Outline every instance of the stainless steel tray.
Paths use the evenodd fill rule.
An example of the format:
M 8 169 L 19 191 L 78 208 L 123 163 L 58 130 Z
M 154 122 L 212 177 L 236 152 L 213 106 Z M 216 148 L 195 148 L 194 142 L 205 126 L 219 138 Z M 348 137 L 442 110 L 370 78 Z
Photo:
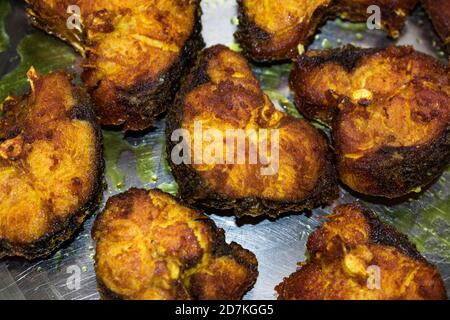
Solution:
M 58 252 L 48 259 L 32 262 L 11 258 L 0 260 L 0 299 L 98 299 L 93 260 L 94 249 L 90 234 L 94 216 L 84 224 L 82 230 Z M 228 241 L 235 241 L 254 252 L 258 258 L 260 275 L 254 288 L 246 295 L 246 299 L 276 299 L 274 288 L 283 278 L 296 270 L 297 262 L 305 260 L 305 243 L 310 232 L 319 225 L 332 208 L 321 208 L 307 214 L 293 214 L 276 220 L 262 219 L 237 219 L 233 216 L 211 215 L 217 224 L 225 230 Z M 408 235 L 426 257 L 438 266 L 442 274 L 448 291 L 450 287 L 450 172 L 449 170 L 429 188 L 413 197 L 393 202 L 377 202 L 370 199 L 359 199 L 380 213 L 383 219 L 391 223 Z M 157 187 L 170 192 L 177 191 L 166 162 L 164 148 L 164 119 L 145 133 L 129 135 L 108 131 L 104 132 L 105 157 L 107 165 L 106 178 L 108 186 L 103 200 L 132 186 L 151 188 Z M 0 0 L 0 21 L 5 16 L 6 32 L 9 36 L 9 46 L 0 56 L 0 97 L 11 91 L 20 92 L 24 83 L 24 74 L 30 63 L 38 64 L 38 70 L 46 71 L 69 65 L 76 70 L 78 60 L 73 51 L 60 41 L 35 30 L 28 25 L 22 2 Z M 321 30 L 310 48 L 320 49 L 350 43 L 365 47 L 385 46 L 394 43 L 382 31 L 365 31 L 365 24 L 351 24 L 337 20 L 328 22 Z M 237 49 L 232 33 L 236 26 L 236 6 L 234 0 L 203 0 L 203 35 L 208 46 L 221 42 Z M 440 42 L 423 10 L 419 8 L 409 20 L 402 36 L 396 43 L 413 45 L 418 49 L 445 61 Z M 290 69 L 290 64 L 269 67 L 253 66 L 263 87 L 277 105 L 288 112 L 295 113 L 286 80 Z M 340 197 L 333 205 L 354 201 L 356 197 L 343 188 Z M 79 288 L 74 288 L 72 278 L 74 268 L 80 272 L 81 279 Z

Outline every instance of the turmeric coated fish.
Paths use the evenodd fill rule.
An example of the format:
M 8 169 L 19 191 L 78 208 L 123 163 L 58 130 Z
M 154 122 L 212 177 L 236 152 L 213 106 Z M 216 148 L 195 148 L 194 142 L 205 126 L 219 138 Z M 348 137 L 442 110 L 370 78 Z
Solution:
M 112 0 L 65 0 L 61 1 L 45 0 L 27 0 L 28 7 L 27 11 L 34 25 L 67 41 L 84 56 L 82 78 L 88 87 L 96 106 L 96 113 L 102 125 L 120 126 L 124 130 L 142 130 L 152 125 L 160 114 L 165 112 L 179 86 L 179 81 L 195 58 L 198 50 L 203 46 L 200 17 L 201 13 L 200 0 L 142 0 L 134 1 Z
M 202 213 L 182 205 L 173 197 L 158 190 L 131 189 L 126 192 L 112 197 L 108 201 L 105 209 L 97 218 L 92 232 L 96 245 L 96 273 L 101 297 L 108 299 L 171 300 L 183 299 L 234 300 L 239 299 L 254 285 L 258 274 L 256 256 L 236 243 L 226 244 L 223 230 L 217 228 L 212 220 Z
M 276 288 L 279 300 L 438 300 L 447 298 L 445 286 L 437 268 L 425 260 L 406 236 L 380 221 L 375 213 L 359 204 L 340 205 L 324 224 L 310 235 L 307 244 L 307 248 L 310 256 L 309 260 L 301 264 L 299 270 L 283 280 Z
M 168 114 L 166 131 L 169 160 L 174 176 L 180 187 L 180 195 L 187 203 L 221 209 L 232 209 L 239 216 L 248 215 L 252 216 L 267 215 L 275 217 L 284 212 L 310 209 L 329 202 L 338 196 L 338 191 L 334 168 L 331 162 L 331 153 L 324 134 L 304 120 L 295 118 L 276 109 L 268 97 L 261 89 L 246 60 L 240 55 L 223 46 L 219 45 L 207 49 L 201 53 L 196 65 L 186 79 L 177 97 L 175 106 Z
M 2 105 L 3 113 L 0 117 L 0 256 L 21 256 L 32 259 L 46 256 L 55 250 L 61 243 L 70 238 L 83 222 L 89 213 L 96 208 L 101 194 L 103 166 L 101 136 L 90 102 L 85 93 L 72 85 L 68 75 L 60 71 L 42 77 L 31 68 L 28 74 L 32 92 L 20 98 L 8 97 Z
M 342 49 L 322 51 L 312 51 L 298 58 L 290 79 L 291 87 L 295 94 L 297 107 L 308 118 L 317 119 L 331 126 L 334 147 L 337 158 L 337 167 L 340 179 L 352 189 L 362 194 L 392 198 L 400 197 L 414 191 L 418 192 L 441 174 L 450 161 L 450 86 L 449 67 L 426 55 L 415 51 L 412 47 L 392 47 L 384 49 L 361 49 L 352 47 Z

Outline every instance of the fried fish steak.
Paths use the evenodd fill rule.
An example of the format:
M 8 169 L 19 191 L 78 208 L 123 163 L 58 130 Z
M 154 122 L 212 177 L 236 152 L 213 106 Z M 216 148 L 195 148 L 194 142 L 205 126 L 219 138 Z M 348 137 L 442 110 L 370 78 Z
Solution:
M 416 6 L 417 0 L 290 0 L 237 0 L 239 8 L 239 23 L 238 30 L 235 35 L 247 56 L 256 61 L 265 62 L 286 60 L 298 56 L 298 45 L 306 46 L 311 38 L 316 33 L 318 28 L 326 19 L 336 16 L 352 21 L 366 21 L 373 13 L 367 13 L 369 6 L 376 5 L 381 8 L 381 26 L 392 37 L 398 37 L 408 15 Z
M 256 256 L 236 243 L 226 244 L 223 230 L 216 227 L 213 221 L 201 212 L 181 205 L 174 197 L 159 190 L 146 190 L 133 188 L 108 200 L 105 210 L 98 216 L 92 232 L 96 245 L 96 274 L 102 298 L 111 299 L 168 300 L 186 299 L 215 300 L 238 300 L 253 286 L 258 275 Z
M 448 53 L 450 54 L 450 1 L 446 0 L 421 0 L 422 5 L 424 6 L 430 17 L 436 30 L 441 38 Z
M 201 34 L 201 12 L 199 0 L 142 0 L 134 1 L 112 0 L 65 0 L 61 1 L 45 0 L 27 0 L 29 14 L 34 25 L 71 43 L 84 57 L 82 78 L 88 87 L 96 106 L 96 113 L 102 125 L 120 126 L 124 130 L 142 130 L 152 125 L 160 114 L 166 111 L 168 105 L 172 100 L 179 86 L 179 81 L 194 61 L 197 53 L 204 46 Z M 80 9 L 80 28 L 69 29 L 66 24 L 77 22 L 76 17 L 67 11 L 77 11 L 76 6 Z
M 90 101 L 82 90 L 73 86 L 69 77 L 65 72 L 60 71 L 47 75 L 39 75 L 33 68 L 27 73 L 31 84 L 31 93 L 21 98 L 8 97 L 2 104 L 3 113 L 0 119 L 0 256 L 20 256 L 31 259 L 47 256 L 63 242 L 71 237 L 98 203 L 102 188 L 103 162 L 102 155 L 101 136 Z
M 246 60 L 240 55 L 223 46 L 219 45 L 205 50 L 201 53 L 196 65 L 184 82 L 175 102 L 175 106 L 168 114 L 166 130 L 168 153 L 172 171 L 179 185 L 181 198 L 189 204 L 210 207 L 218 209 L 233 209 L 237 216 L 249 215 L 256 216 L 265 214 L 274 217 L 289 211 L 300 211 L 328 203 L 338 195 L 335 171 L 330 159 L 331 155 L 325 135 L 305 121 L 276 110 L 269 98 L 262 91 Z M 172 135 L 180 129 L 189 133 L 183 144 L 187 147 L 186 154 L 189 161 L 174 162 L 179 144 L 177 137 Z M 258 161 L 251 162 L 253 156 L 250 150 L 262 151 L 261 144 L 266 144 L 268 152 L 258 152 Z M 209 129 L 217 132 L 223 137 L 205 138 Z M 200 125 L 204 134 L 202 141 L 195 127 Z M 211 149 L 222 151 L 223 156 L 218 158 L 216 151 L 210 152 Z M 210 160 L 204 154 L 213 154 Z M 274 132 L 278 134 L 278 141 L 273 136 Z M 273 150 L 274 145 L 277 149 L 277 156 Z M 267 169 L 272 171 L 262 172 Z
M 307 246 L 310 258 L 307 262 L 301 264 L 300 269 L 285 279 L 275 288 L 279 295 L 277 299 L 284 300 L 438 300 L 447 298 L 446 290 L 442 279 L 436 267 L 425 260 L 420 254 L 414 245 L 409 242 L 408 238 L 392 227 L 380 221 L 374 212 L 356 203 L 337 207 L 324 225 L 312 233 L 308 239 Z
M 298 58 L 290 78 L 291 87 L 296 96 L 296 104 L 299 110 L 308 117 L 320 120 L 331 125 L 334 147 L 337 157 L 337 166 L 340 179 L 352 189 L 362 194 L 392 198 L 400 197 L 414 191 L 418 191 L 439 176 L 448 164 L 450 159 L 450 138 L 449 134 L 450 112 L 450 68 L 424 54 L 414 51 L 412 47 L 391 47 L 384 49 L 363 49 L 347 47 L 343 49 L 309 53 Z

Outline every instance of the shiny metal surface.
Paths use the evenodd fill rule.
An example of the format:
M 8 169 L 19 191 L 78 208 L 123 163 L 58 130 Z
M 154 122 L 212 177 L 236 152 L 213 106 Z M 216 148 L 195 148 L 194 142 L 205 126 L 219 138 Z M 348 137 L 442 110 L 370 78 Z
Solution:
M 32 262 L 9 258 L 0 260 L 0 299 L 98 299 L 93 260 L 94 249 L 89 232 L 95 217 L 91 217 L 84 225 L 82 230 L 58 252 L 48 259 Z M 292 214 L 276 220 L 262 219 L 248 219 L 236 220 L 234 216 L 213 214 L 212 218 L 225 230 L 228 241 L 235 241 L 254 252 L 258 258 L 260 275 L 254 288 L 246 295 L 245 299 L 276 299 L 274 288 L 283 278 L 294 271 L 298 262 L 305 260 L 305 243 L 308 236 L 322 221 L 322 217 L 329 213 L 332 208 L 321 208 L 307 214 Z M 450 289 L 450 205 L 449 170 L 437 182 L 417 196 L 392 203 L 382 203 L 369 199 L 360 199 L 379 212 L 384 219 L 394 224 L 410 236 L 411 240 L 419 245 L 419 249 L 440 268 L 448 289 Z M 106 132 L 105 148 L 116 148 L 108 156 L 107 188 L 104 195 L 104 201 L 110 196 L 133 186 L 150 188 L 166 186 L 173 181 L 165 163 L 164 140 L 164 119 L 145 134 L 122 137 L 119 133 Z M 208 46 L 218 43 L 230 45 L 234 42 L 233 34 L 236 9 L 234 0 L 204 0 L 203 5 L 204 38 Z M 366 47 L 384 46 L 395 42 L 388 39 L 383 32 L 358 30 L 338 21 L 330 21 L 321 30 L 311 47 L 316 49 L 348 43 Z M 438 40 L 424 12 L 419 8 L 409 20 L 402 36 L 396 43 L 413 45 L 418 49 L 443 59 Z M 0 54 L 0 74 L 5 74 L 14 68 L 18 58 L 14 48 L 23 36 L 32 29 L 27 25 L 22 3 L 14 1 L 12 13 L 7 17 L 7 28 L 11 35 L 11 47 L 7 52 Z M 264 89 L 277 92 L 287 98 L 291 99 L 286 83 L 288 67 L 284 66 L 265 67 L 255 66 L 255 71 L 261 79 Z M 73 289 L 70 284 L 71 266 L 75 266 L 81 270 L 80 288 Z M 340 199 L 332 205 L 354 201 L 356 197 L 342 188 Z M 124 179 L 119 187 L 115 179 L 118 175 Z M 116 164 L 115 154 L 119 157 Z

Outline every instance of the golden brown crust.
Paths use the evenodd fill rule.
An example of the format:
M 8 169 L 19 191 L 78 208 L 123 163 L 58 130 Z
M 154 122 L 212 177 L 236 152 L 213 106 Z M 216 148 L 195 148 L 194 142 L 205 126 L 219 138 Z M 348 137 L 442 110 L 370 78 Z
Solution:
M 448 53 L 450 53 L 450 2 L 447 0 L 421 0 L 422 5 L 424 6 L 430 17 L 436 30 L 441 38 L 446 48 Z
M 392 198 L 400 197 L 428 184 L 441 174 L 450 159 L 449 138 L 450 108 L 450 87 L 449 68 L 430 57 L 415 51 L 410 47 L 392 47 L 385 49 L 358 49 L 351 46 L 343 49 L 309 53 L 298 58 L 290 79 L 291 87 L 296 96 L 296 104 L 299 110 L 308 117 L 318 119 L 331 125 L 340 179 L 352 189 L 364 194 Z
M 369 300 L 435 300 L 447 298 L 445 287 L 438 270 L 421 256 L 414 245 L 409 242 L 406 236 L 380 221 L 378 217 L 370 210 L 358 204 L 350 204 L 337 207 L 324 225 L 312 233 L 308 240 L 307 246 L 310 257 L 308 261 L 302 264 L 300 269 L 287 278 L 275 288 L 281 300 L 354 300 L 358 299 Z
M 27 73 L 32 86 L 31 94 L 20 98 L 7 98 L 3 105 L 3 115 L 0 120 L 0 255 L 21 256 L 32 259 L 46 256 L 56 249 L 60 244 L 71 237 L 84 221 L 87 215 L 96 208 L 101 194 L 103 165 L 101 139 L 101 134 L 86 94 L 72 85 L 69 77 L 61 71 L 41 77 L 32 69 Z
M 204 46 L 201 34 L 201 12 L 199 0 L 142 0 L 131 2 L 119 0 L 110 1 L 70 0 L 59 1 L 45 0 L 28 0 L 28 13 L 35 25 L 69 42 L 86 57 L 84 61 L 82 78 L 88 87 L 97 108 L 96 112 L 102 125 L 120 126 L 125 130 L 142 130 L 153 124 L 161 113 L 165 112 L 179 86 L 179 81 L 194 60 L 198 51 Z M 82 31 L 67 28 L 66 22 L 70 15 L 66 13 L 69 5 L 78 5 L 81 10 Z
M 407 17 L 417 4 L 417 0 L 303 0 L 238 0 L 240 25 L 235 35 L 248 57 L 256 61 L 263 62 L 286 60 L 298 56 L 298 44 L 306 46 L 311 38 L 317 31 L 318 27 L 328 18 L 336 16 L 352 21 L 366 21 L 373 13 L 367 13 L 368 6 L 375 5 L 380 6 L 382 15 L 381 26 L 392 37 L 398 37 Z
M 212 220 L 202 213 L 179 204 L 175 198 L 158 190 L 131 189 L 126 192 L 113 197 L 108 200 L 105 210 L 97 218 L 92 233 L 93 237 L 96 242 L 96 273 L 102 298 L 115 299 L 189 299 L 232 300 L 240 299 L 254 284 L 258 274 L 256 256 L 236 243 L 226 244 L 223 230 L 217 228 Z
M 267 165 L 250 163 L 247 150 L 245 164 L 230 164 L 217 162 L 196 164 L 196 160 L 202 160 L 194 150 L 190 152 L 192 159 L 191 164 L 175 164 L 170 157 L 172 171 L 180 187 L 180 194 L 183 200 L 189 203 L 221 209 L 234 209 L 237 216 L 246 215 L 256 216 L 264 214 L 275 216 L 287 211 L 299 211 L 327 203 L 336 197 L 338 192 L 327 140 L 322 133 L 303 120 L 296 119 L 275 109 L 269 98 L 262 92 L 256 79 L 244 58 L 223 46 L 215 46 L 204 51 L 199 58 L 197 64 L 184 82 L 183 86 L 177 97 L 175 106 L 168 116 L 166 134 L 167 138 L 168 154 L 171 155 L 177 142 L 171 140 L 172 133 L 181 128 L 189 132 L 191 149 L 194 144 L 195 124 L 201 122 L 203 130 L 212 129 L 219 130 L 225 137 L 227 129 L 265 129 L 279 132 L 279 154 L 278 169 L 274 174 L 264 175 L 260 170 Z M 228 148 L 226 142 L 218 142 L 226 155 Z M 208 144 L 204 142 L 203 148 L 207 150 Z M 236 157 L 236 148 L 232 152 Z M 271 142 L 268 138 L 268 149 Z

